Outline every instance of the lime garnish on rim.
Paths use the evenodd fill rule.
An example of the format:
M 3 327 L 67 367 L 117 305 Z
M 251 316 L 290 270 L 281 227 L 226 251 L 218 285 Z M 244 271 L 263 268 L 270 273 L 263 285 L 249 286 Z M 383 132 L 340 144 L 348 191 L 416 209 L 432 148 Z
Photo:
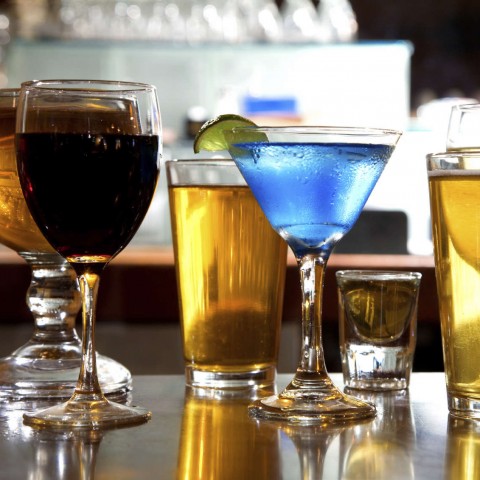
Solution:
M 209 121 L 202 125 L 195 138 L 193 148 L 195 153 L 199 153 L 201 150 L 214 151 L 228 150 L 230 145 L 229 144 L 225 137 L 224 132 L 237 127 L 256 126 L 256 124 L 250 120 L 239 115 L 233 114 L 223 114 Z

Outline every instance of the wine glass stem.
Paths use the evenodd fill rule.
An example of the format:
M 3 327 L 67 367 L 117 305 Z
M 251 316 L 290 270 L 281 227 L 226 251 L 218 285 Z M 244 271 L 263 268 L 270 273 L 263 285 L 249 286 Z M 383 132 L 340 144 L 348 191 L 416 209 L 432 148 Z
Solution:
M 82 332 L 83 336 L 82 347 L 82 363 L 79 377 L 75 391 L 75 396 L 83 395 L 103 397 L 98 379 L 96 364 L 95 343 L 95 315 L 99 283 L 99 274 L 86 272 L 78 276 L 79 285 L 82 298 Z
M 302 347 L 300 364 L 297 369 L 296 379 L 313 380 L 312 376 L 318 378 L 318 376 L 323 377 L 327 377 L 322 340 L 322 327 L 321 323 L 322 309 L 322 298 L 325 268 L 326 268 L 326 259 L 319 255 L 306 255 L 298 260 L 302 291 Z

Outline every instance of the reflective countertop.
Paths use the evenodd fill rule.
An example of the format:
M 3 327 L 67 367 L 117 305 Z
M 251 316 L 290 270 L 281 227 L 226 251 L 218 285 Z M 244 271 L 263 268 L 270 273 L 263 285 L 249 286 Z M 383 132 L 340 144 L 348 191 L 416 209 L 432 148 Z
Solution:
M 376 419 L 361 423 L 334 427 L 293 426 L 282 423 L 259 422 L 249 419 L 246 407 L 248 400 L 226 398 L 220 399 L 193 395 L 185 389 L 183 375 L 135 376 L 131 403 L 149 408 L 154 416 L 145 425 L 80 435 L 70 432 L 37 431 L 22 424 L 22 411 L 4 407 L 0 414 L 0 478 L 45 480 L 68 479 L 193 479 L 249 480 L 264 479 L 455 479 L 480 478 L 480 423 L 452 419 L 448 414 L 443 373 L 414 373 L 409 391 L 394 393 L 360 395 L 377 405 Z M 291 375 L 280 375 L 277 382 L 279 390 L 291 379 Z M 341 387 L 341 376 L 333 373 L 332 380 Z

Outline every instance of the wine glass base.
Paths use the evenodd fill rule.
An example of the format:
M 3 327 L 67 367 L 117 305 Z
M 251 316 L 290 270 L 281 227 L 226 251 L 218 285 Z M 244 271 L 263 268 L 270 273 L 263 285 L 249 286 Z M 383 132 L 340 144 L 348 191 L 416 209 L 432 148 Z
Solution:
M 10 356 L 0 359 L 0 402 L 40 399 L 69 399 L 73 393 L 78 380 L 81 362 L 81 346 L 75 342 L 73 344 L 39 345 L 35 343 L 28 343 L 14 352 Z M 99 381 L 105 395 L 109 398 L 121 401 L 132 388 L 132 380 L 130 372 L 118 362 L 108 357 L 97 354 L 97 366 Z
M 64 403 L 38 411 L 31 413 L 25 413 L 23 417 L 25 424 L 33 427 L 42 428 L 50 428 L 66 430 L 69 429 L 91 429 L 95 430 L 114 428 L 137 425 L 148 421 L 151 417 L 151 412 L 141 407 L 128 406 L 113 402 L 104 398 L 103 400 L 92 402 L 74 401 L 70 400 Z
M 375 406 L 369 403 L 339 392 L 330 396 L 311 394 L 290 396 L 282 394 L 266 397 L 255 401 L 249 407 L 250 416 L 257 419 L 279 420 L 291 423 L 307 425 L 345 423 L 374 417 L 376 413 Z

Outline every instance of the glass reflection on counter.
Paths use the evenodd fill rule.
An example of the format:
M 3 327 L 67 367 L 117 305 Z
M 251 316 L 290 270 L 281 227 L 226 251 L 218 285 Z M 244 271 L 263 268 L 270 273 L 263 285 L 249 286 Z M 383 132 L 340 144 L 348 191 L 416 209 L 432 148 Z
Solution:
M 186 392 L 179 451 L 177 480 L 220 479 L 250 479 L 269 480 L 281 478 L 281 462 L 278 428 L 268 423 L 258 423 L 249 418 L 247 407 L 253 398 L 217 397 L 209 395 L 208 390 L 193 389 L 187 388 Z
M 448 426 L 447 448 L 445 458 L 445 478 L 460 480 L 467 480 L 480 478 L 480 426 L 477 422 L 465 419 L 457 418 L 449 415 Z
M 104 433 L 98 430 L 81 430 L 66 432 L 59 432 L 43 430 L 36 432 L 34 443 L 35 447 L 34 470 L 29 478 L 40 480 L 72 479 L 91 480 L 95 479 L 95 472 L 96 460 L 101 441 Z
M 291 440 L 295 447 L 298 455 L 300 465 L 298 475 L 296 474 L 294 478 L 300 478 L 303 480 L 319 480 L 323 479 L 327 456 L 327 452 L 331 453 L 331 458 L 338 458 L 338 443 L 337 446 L 337 451 L 328 452 L 333 446 L 334 440 L 338 437 L 341 432 L 349 427 L 346 425 L 299 425 L 277 422 L 279 429 Z M 326 478 L 337 478 L 331 471 Z
M 18 402 L 19 407 L 18 411 L 12 408 L 0 409 L 0 424 L 2 435 L 8 442 L 12 449 L 12 454 L 20 459 L 27 468 L 24 478 L 39 480 L 64 480 L 68 479 L 91 480 L 95 478 L 96 461 L 101 442 L 105 432 L 97 430 L 81 430 L 71 431 L 36 429 L 26 426 L 23 422 L 23 414 L 27 411 L 33 411 L 39 408 L 45 408 L 49 403 L 45 401 L 35 402 Z M 8 476 L 10 471 L 2 464 L 2 478 L 14 478 Z
M 341 436 L 341 444 L 342 480 L 387 478 L 391 478 L 394 471 L 394 477 L 406 480 L 415 478 L 413 457 L 416 441 L 416 432 L 410 403 L 408 389 L 403 391 L 378 393 L 370 392 L 354 392 L 361 398 L 375 404 L 377 409 L 377 415 L 374 421 L 367 424 L 357 425 L 344 431 Z

